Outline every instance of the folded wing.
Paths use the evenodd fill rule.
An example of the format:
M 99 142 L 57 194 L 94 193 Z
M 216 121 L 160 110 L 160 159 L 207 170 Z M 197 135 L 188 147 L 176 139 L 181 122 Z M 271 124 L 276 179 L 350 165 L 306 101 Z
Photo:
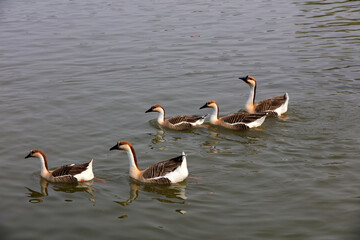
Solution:
M 66 165 L 59 168 L 58 168 L 52 172 L 52 176 L 55 177 L 63 176 L 65 175 L 69 175 L 73 176 L 79 174 L 87 169 L 89 163 L 84 163 L 82 164 L 76 165 L 70 164 L 72 165 Z
M 144 178 L 147 179 L 162 177 L 169 173 L 174 171 L 180 166 L 182 162 L 183 156 L 179 156 L 168 160 L 157 163 L 144 170 L 143 175 Z
M 175 116 L 168 119 L 168 121 L 172 124 L 177 125 L 175 124 L 188 123 L 194 123 L 202 118 L 202 116 L 190 115 L 177 115 L 179 116 Z
M 266 113 L 251 114 L 243 112 L 238 112 L 240 113 L 233 113 L 225 116 L 220 119 L 224 121 L 225 122 L 231 124 L 238 124 L 242 123 L 245 124 L 253 122 L 266 115 Z
M 266 99 L 261 101 L 256 104 L 255 108 L 255 112 L 259 112 L 272 111 L 280 107 L 285 103 L 287 99 L 286 94 L 284 95 Z

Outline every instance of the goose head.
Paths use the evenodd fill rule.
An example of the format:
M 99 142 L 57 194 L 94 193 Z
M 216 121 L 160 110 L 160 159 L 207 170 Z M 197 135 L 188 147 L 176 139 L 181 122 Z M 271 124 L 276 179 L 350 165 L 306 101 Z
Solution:
M 200 108 L 200 109 L 207 108 L 217 108 L 218 106 L 217 102 L 213 100 L 207 102 L 201 107 Z
M 155 105 L 154 105 L 148 109 L 145 113 L 152 112 L 164 112 L 164 109 L 161 105 L 157 104 Z
M 253 87 L 255 87 L 257 83 L 255 78 L 254 78 L 250 76 L 245 76 L 247 77 L 240 77 L 238 78 L 242 80 L 250 86 Z
M 116 144 L 108 150 L 110 150 L 110 151 L 114 150 L 118 150 L 127 151 L 131 150 L 131 146 L 133 146 L 129 143 L 131 142 L 123 141 L 118 141 L 117 144 Z
M 45 155 L 41 150 L 35 149 L 36 150 L 31 150 L 27 156 L 25 158 L 35 157 L 36 158 L 40 158 L 45 156 Z

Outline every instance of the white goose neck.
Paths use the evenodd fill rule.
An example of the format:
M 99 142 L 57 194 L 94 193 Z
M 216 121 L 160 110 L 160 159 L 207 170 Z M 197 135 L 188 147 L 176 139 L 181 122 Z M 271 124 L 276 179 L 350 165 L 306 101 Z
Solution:
M 210 123 L 215 124 L 216 124 L 217 120 L 218 122 L 219 109 L 217 105 L 214 107 L 212 107 L 213 111 L 210 116 Z
M 38 158 L 40 159 L 41 175 L 41 176 L 45 177 L 49 172 L 46 166 L 45 160 L 42 154 L 39 154 Z
M 165 120 L 165 111 L 161 108 L 159 112 L 158 118 L 157 121 L 159 124 L 163 124 Z
M 129 172 L 130 176 L 134 177 L 134 173 L 137 173 L 139 170 L 137 165 L 136 158 L 133 153 L 131 148 L 129 147 L 128 146 L 126 150 L 129 160 Z
M 250 94 L 246 104 L 246 110 L 251 113 L 255 112 L 254 111 L 254 105 L 255 99 L 256 89 L 255 91 L 256 87 L 254 86 L 250 86 Z

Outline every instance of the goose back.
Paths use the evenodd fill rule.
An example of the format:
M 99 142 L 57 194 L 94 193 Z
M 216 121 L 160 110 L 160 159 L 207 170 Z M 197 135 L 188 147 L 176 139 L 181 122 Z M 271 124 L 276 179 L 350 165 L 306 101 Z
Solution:
M 146 179 L 150 179 L 164 176 L 169 173 L 172 172 L 181 165 L 183 157 L 181 154 L 180 156 L 167 160 L 160 162 L 157 163 L 151 166 L 143 171 L 143 177 Z M 158 180 L 161 181 L 163 180 Z

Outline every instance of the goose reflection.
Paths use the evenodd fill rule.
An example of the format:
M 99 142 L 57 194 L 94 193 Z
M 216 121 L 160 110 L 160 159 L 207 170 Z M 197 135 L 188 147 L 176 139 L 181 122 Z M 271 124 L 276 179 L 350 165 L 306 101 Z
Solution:
M 93 184 L 93 180 L 85 182 L 80 182 L 72 184 L 70 183 L 52 183 L 43 178 L 40 178 L 40 192 L 34 190 L 27 187 L 25 187 L 28 191 L 27 195 L 30 199 L 29 202 L 35 203 L 39 203 L 43 201 L 44 200 L 40 199 L 48 196 L 48 190 L 49 184 L 51 184 L 54 191 L 59 191 L 67 193 L 84 192 L 88 193 L 90 195 L 89 200 L 94 203 L 95 203 L 95 197 L 94 193 L 95 189 L 92 185 Z
M 180 132 L 175 130 L 169 129 L 164 130 L 166 129 L 160 128 L 162 129 L 157 129 L 157 130 L 156 134 L 148 134 L 155 137 L 152 140 L 152 142 L 153 144 L 162 143 L 166 142 L 165 135 L 166 131 L 175 133 L 179 133 Z M 196 134 L 196 133 L 194 129 L 189 129 L 181 131 L 181 133 L 189 133 Z M 181 137 L 174 137 L 174 140 L 181 139 Z
M 162 186 L 164 185 L 150 184 L 141 184 L 134 179 L 130 179 L 129 184 L 130 188 L 129 197 L 126 201 L 113 201 L 123 206 L 129 205 L 138 198 L 139 194 L 139 190 L 164 196 L 160 197 L 152 198 L 160 202 L 183 204 L 187 198 L 185 194 L 185 190 L 187 185 L 186 182 L 187 181 L 175 184 L 169 185 Z
M 252 133 L 244 133 L 244 131 L 238 132 L 240 131 L 235 131 L 227 129 L 223 129 L 215 126 L 216 127 L 212 126 L 208 128 L 209 132 L 208 131 L 209 137 L 213 140 L 208 140 L 202 143 L 202 145 L 209 148 L 208 153 L 232 153 L 230 146 L 220 148 L 216 145 L 225 141 L 230 142 L 241 144 L 243 146 L 251 147 L 258 142 L 263 140 L 262 134 L 261 130 L 255 129 L 251 129 Z M 260 130 L 260 135 L 259 133 Z
M 151 134 L 152 135 L 155 137 L 152 139 L 152 143 L 155 144 L 160 143 L 164 143 L 166 141 L 164 135 L 165 131 L 162 129 L 158 129 L 156 134 L 155 135 Z
M 223 129 L 218 127 L 210 127 L 209 130 L 209 136 L 215 139 L 223 140 L 226 141 L 237 142 L 243 144 L 252 144 L 256 142 L 264 140 L 263 139 L 263 135 L 264 131 L 261 127 L 259 128 L 255 128 L 250 130 L 240 131 L 242 132 L 227 129 Z
M 148 135 L 153 136 L 152 140 L 151 141 L 153 145 L 164 143 L 168 140 L 165 139 L 166 133 L 166 132 L 175 133 L 178 135 L 174 136 L 173 135 L 171 140 L 176 141 L 177 141 L 182 139 L 181 135 L 177 134 L 179 133 L 179 131 L 170 129 L 166 129 L 160 128 L 162 129 L 157 129 L 157 130 L 156 134 L 149 133 Z M 195 129 L 188 129 L 186 130 L 182 130 L 181 133 L 189 134 L 188 133 L 195 135 L 199 135 L 199 133 L 197 133 Z M 164 147 L 162 146 L 158 147 L 156 147 L 160 150 L 164 150 Z M 202 124 L 200 127 L 204 127 Z M 153 148 L 155 148 L 154 146 Z

